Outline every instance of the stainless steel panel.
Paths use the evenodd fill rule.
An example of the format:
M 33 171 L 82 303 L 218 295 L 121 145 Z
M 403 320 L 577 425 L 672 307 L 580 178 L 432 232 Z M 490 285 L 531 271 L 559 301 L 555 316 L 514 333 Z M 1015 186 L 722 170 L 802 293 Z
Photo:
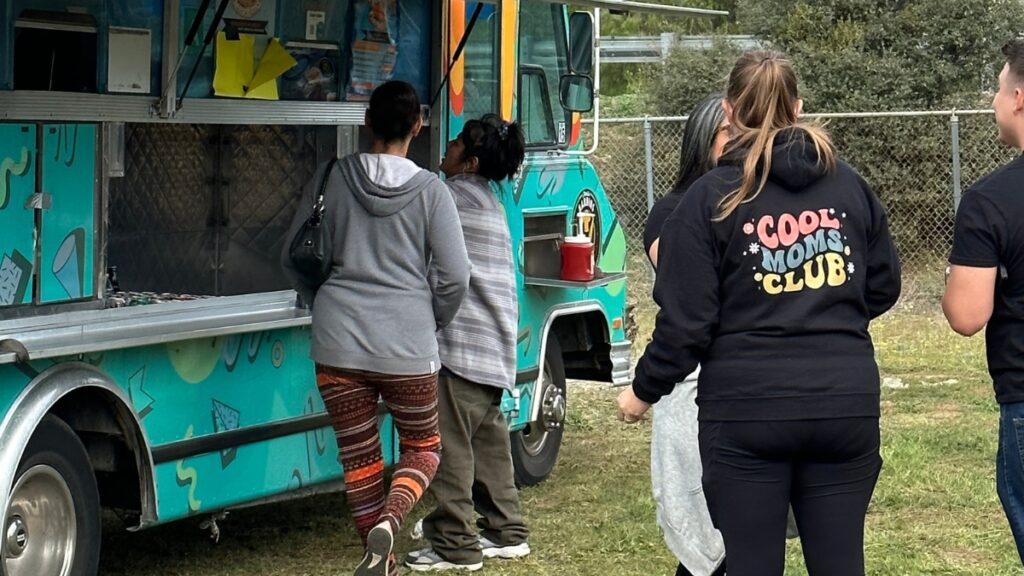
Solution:
M 341 124 L 364 125 L 366 103 L 350 102 L 321 102 L 261 101 L 238 99 L 184 99 L 181 109 L 168 119 L 161 118 L 155 110 L 159 100 L 153 97 L 63 93 L 39 91 L 0 91 L 0 120 L 79 121 L 83 122 L 118 121 L 137 123 L 163 123 L 241 125 L 245 124 L 331 125 Z
M 76 312 L 53 316 L 0 322 L 0 339 L 12 338 L 22 343 L 28 351 L 30 359 L 41 359 L 182 340 L 308 325 L 310 321 L 309 312 L 295 307 L 295 293 L 291 291 L 277 292 L 123 308 Z M 0 352 L 0 365 L 17 361 L 13 353 Z

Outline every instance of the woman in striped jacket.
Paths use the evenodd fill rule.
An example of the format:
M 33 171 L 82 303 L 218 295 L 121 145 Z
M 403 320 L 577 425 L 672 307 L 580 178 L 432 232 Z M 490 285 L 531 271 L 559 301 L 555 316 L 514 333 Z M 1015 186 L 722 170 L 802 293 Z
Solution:
M 513 388 L 516 371 L 516 338 L 518 319 L 515 274 L 507 219 L 496 194 L 497 184 L 514 177 L 524 158 L 524 139 L 520 127 L 492 115 L 466 122 L 461 135 L 450 143 L 441 167 L 456 204 L 472 268 L 469 288 L 455 319 L 437 333 L 442 368 L 438 380 L 439 422 L 444 456 L 430 489 L 438 505 L 423 521 L 423 534 L 431 546 L 410 554 L 405 563 L 413 571 L 480 570 L 484 557 L 518 558 L 530 553 L 514 481 L 508 427 L 499 405 L 504 391 Z M 473 528 L 474 509 L 482 516 Z

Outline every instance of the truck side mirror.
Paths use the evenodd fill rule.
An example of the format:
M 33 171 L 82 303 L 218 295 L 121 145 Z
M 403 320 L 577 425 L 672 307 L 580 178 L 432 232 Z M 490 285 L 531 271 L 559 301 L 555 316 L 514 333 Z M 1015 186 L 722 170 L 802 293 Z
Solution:
M 570 71 L 574 74 L 589 76 L 593 74 L 594 58 L 594 22 L 593 15 L 588 12 L 575 12 L 570 15 L 569 28 L 569 39 Z
M 571 112 L 577 112 L 584 113 L 592 110 L 594 103 L 594 84 L 591 77 L 575 74 L 564 75 L 560 78 L 559 93 L 560 102 L 563 108 Z

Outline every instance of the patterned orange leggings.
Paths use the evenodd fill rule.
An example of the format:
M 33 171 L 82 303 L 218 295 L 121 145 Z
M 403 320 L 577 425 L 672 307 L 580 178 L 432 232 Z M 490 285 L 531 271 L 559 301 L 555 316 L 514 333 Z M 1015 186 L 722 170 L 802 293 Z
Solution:
M 339 459 L 343 467 L 348 501 L 357 529 L 364 544 L 371 528 L 386 518 L 396 534 L 408 513 L 422 496 L 433 478 L 438 466 L 441 448 L 437 412 L 437 375 L 400 376 L 339 369 L 317 364 L 317 384 L 334 428 L 339 449 Z M 400 440 L 400 458 L 393 472 L 391 486 L 385 495 L 384 466 L 378 426 L 378 397 L 383 399 L 393 418 Z

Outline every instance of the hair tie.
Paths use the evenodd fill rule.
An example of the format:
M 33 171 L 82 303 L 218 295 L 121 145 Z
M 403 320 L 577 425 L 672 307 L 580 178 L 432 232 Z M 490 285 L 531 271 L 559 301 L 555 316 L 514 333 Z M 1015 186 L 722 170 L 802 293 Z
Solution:
M 509 129 L 509 125 L 503 122 L 497 127 L 499 136 L 504 142 L 508 137 Z

